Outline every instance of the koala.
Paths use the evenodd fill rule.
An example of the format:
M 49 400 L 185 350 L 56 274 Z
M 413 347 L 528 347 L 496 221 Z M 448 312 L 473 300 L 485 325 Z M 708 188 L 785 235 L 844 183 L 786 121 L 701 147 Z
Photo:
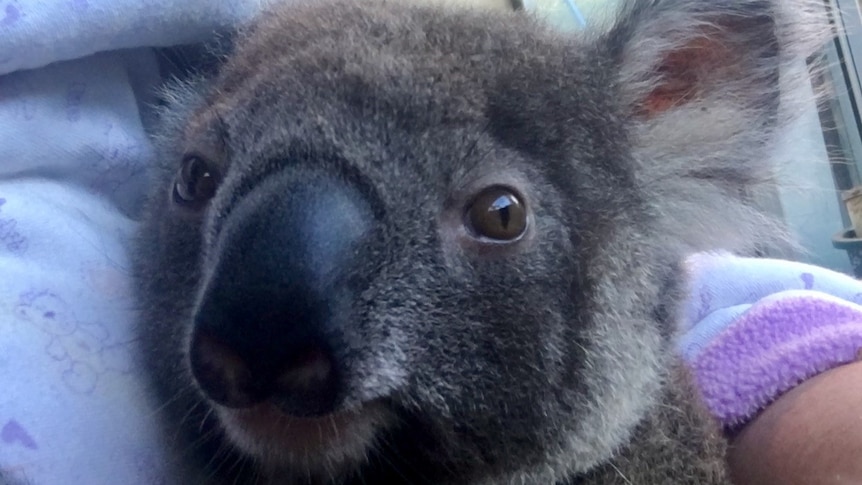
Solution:
M 674 348 L 685 290 L 683 258 L 694 251 L 724 250 L 746 254 L 783 242 L 780 224 L 758 209 L 751 194 L 771 180 L 770 144 L 795 111 L 780 104 L 780 93 L 807 82 L 804 76 L 784 76 L 829 38 L 822 3 L 799 0 L 639 0 L 624 2 L 613 24 L 590 33 L 560 33 L 522 12 L 481 12 L 444 6 L 375 1 L 326 0 L 275 6 L 238 32 L 214 70 L 168 86 L 156 141 L 160 157 L 135 249 L 135 282 L 140 304 L 139 345 L 181 483 L 317 484 L 726 484 L 725 438 L 698 398 L 697 390 Z

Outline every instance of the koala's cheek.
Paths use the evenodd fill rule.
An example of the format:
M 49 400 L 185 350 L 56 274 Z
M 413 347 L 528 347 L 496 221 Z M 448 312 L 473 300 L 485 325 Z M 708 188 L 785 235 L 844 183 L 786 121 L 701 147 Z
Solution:
M 359 402 L 365 402 L 380 398 L 389 396 L 402 390 L 406 387 L 410 379 L 411 362 L 421 358 L 409 350 L 410 343 L 403 331 L 397 328 L 389 328 L 386 336 L 372 337 L 360 347 L 356 348 L 357 359 L 350 363 L 351 375 L 347 378 L 348 394 Z

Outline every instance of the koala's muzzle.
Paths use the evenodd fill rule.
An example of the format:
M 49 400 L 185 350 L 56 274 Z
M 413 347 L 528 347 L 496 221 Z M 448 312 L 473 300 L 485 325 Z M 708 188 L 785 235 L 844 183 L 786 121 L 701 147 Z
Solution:
M 243 198 L 226 216 L 205 264 L 203 294 L 195 313 L 189 352 L 192 371 L 202 391 L 212 400 L 228 407 L 242 408 L 267 400 L 293 416 L 314 416 L 332 412 L 338 402 L 342 376 L 343 328 L 349 318 L 351 295 L 356 289 L 350 278 L 357 252 L 373 227 L 374 219 L 366 198 L 351 184 L 328 174 L 298 172 L 271 176 Z

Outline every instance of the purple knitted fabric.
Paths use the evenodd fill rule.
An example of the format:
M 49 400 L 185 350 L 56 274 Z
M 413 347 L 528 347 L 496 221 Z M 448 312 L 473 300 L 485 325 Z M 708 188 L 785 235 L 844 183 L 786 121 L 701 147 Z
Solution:
M 695 264 L 693 295 L 709 293 L 716 297 L 737 293 L 737 297 L 725 298 L 725 307 L 717 306 L 694 322 L 687 322 L 690 331 L 684 336 L 681 351 L 693 370 L 705 401 L 716 418 L 728 428 L 744 423 L 775 399 L 801 382 L 822 372 L 854 360 L 862 346 L 862 306 L 853 302 L 862 290 L 862 282 L 824 269 L 787 261 L 739 258 L 727 255 L 698 256 L 710 259 L 707 264 Z M 740 287 L 797 288 L 802 274 L 807 282 L 822 281 L 820 289 L 786 289 L 767 294 L 739 291 Z M 740 300 L 738 295 L 748 294 L 750 301 Z M 720 281 L 721 291 L 710 285 Z M 803 284 L 807 288 L 813 288 L 814 284 Z M 699 333 L 700 327 L 709 328 Z M 743 274 L 746 278 L 734 279 Z
M 698 358 L 692 363 L 700 389 L 713 414 L 724 424 L 730 426 L 742 423 L 777 397 L 802 381 L 835 366 L 853 361 L 862 345 L 862 307 L 818 292 L 802 290 L 789 290 L 765 298 L 753 306 L 700 353 Z

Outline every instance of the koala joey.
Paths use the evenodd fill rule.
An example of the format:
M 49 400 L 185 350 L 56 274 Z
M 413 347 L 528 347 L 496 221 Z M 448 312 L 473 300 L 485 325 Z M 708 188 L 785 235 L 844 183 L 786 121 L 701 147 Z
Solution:
M 781 232 L 745 195 L 769 179 L 769 152 L 774 133 L 790 118 L 778 95 L 804 81 L 806 76 L 785 76 L 786 67 L 814 53 L 828 35 L 822 3 L 799 0 L 648 0 L 624 2 L 613 24 L 593 33 L 562 34 L 521 12 L 495 13 L 398 3 L 326 0 L 277 6 L 236 34 L 234 43 L 215 71 L 169 86 L 157 141 L 160 159 L 136 251 L 136 279 L 141 301 L 140 345 L 183 483 L 367 484 L 380 483 L 481 484 L 728 484 L 722 433 L 704 410 L 673 347 L 684 289 L 683 257 L 691 252 L 718 249 L 748 253 Z

